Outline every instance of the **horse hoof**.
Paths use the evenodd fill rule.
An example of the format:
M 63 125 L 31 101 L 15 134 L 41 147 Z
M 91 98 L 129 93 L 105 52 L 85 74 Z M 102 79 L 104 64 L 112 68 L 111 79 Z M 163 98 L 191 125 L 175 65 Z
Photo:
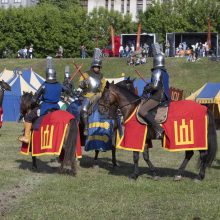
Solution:
M 59 174 L 64 174 L 65 172 L 66 171 L 62 168 L 59 168 L 58 171 Z
M 93 164 L 93 169 L 99 169 L 99 165 L 95 164 L 94 166 Z
M 72 169 L 69 173 L 70 176 L 75 177 L 77 175 L 76 171 L 72 171 Z
M 195 178 L 194 181 L 196 183 L 201 183 L 203 181 L 199 178 Z
M 32 166 L 31 170 L 34 172 L 38 172 L 38 170 L 36 166 Z
M 174 177 L 174 181 L 179 181 L 183 178 L 182 177 L 181 175 L 177 175 Z
M 159 181 L 160 177 L 159 179 L 159 176 L 152 176 L 152 180 L 157 181 Z
M 120 165 L 116 163 L 117 164 L 113 164 L 113 169 L 116 169 L 120 167 Z
M 129 177 L 130 180 L 137 180 L 138 179 L 138 175 L 134 174 L 131 174 Z

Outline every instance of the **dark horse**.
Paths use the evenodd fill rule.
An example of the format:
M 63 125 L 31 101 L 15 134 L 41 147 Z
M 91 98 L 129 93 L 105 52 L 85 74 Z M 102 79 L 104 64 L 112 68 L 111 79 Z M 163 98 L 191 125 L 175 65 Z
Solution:
M 109 114 L 109 118 L 111 118 L 115 120 L 114 127 L 115 132 L 113 138 L 112 136 L 113 141 L 112 152 L 112 160 L 113 168 L 117 167 L 119 166 L 116 159 L 116 150 L 115 146 L 116 142 L 116 131 L 118 126 L 117 119 L 119 116 L 120 118 L 120 110 L 117 105 L 112 105 L 110 108 Z M 133 85 L 135 79 L 130 79 L 130 77 L 127 78 L 115 84 L 118 86 L 126 89 L 135 94 L 135 89 Z M 98 165 L 98 160 L 99 150 L 95 150 L 95 158 L 94 156 L 95 165 Z M 117 112 L 116 113 L 116 114 L 113 113 Z
M 4 80 L 3 80 L 1 81 L 0 82 L 0 129 L 1 127 L 2 122 L 1 117 L 3 115 L 1 115 L 3 111 L 2 110 L 2 105 L 4 96 L 4 92 L 7 91 L 11 91 L 11 87 L 8 83 L 4 82 Z
M 71 169 L 70 174 L 72 175 L 76 175 L 76 157 L 75 159 L 76 151 L 76 147 L 78 132 L 78 127 L 76 119 L 73 119 L 69 121 L 69 125 L 68 125 L 66 134 L 64 138 L 64 142 L 61 153 L 60 157 L 61 161 L 60 172 L 64 172 L 64 165 L 71 165 Z M 31 102 L 33 95 L 34 94 L 26 92 L 22 95 L 21 99 L 20 112 L 23 116 L 32 109 L 32 105 Z M 32 155 L 32 168 L 33 170 L 37 170 L 37 166 L 36 157 Z
M 109 111 L 109 110 L 112 105 L 117 105 L 121 110 L 125 122 L 131 114 L 135 109 L 140 102 L 140 97 L 132 93 L 128 90 L 120 87 L 116 85 L 107 83 L 106 87 L 99 102 L 99 109 L 100 113 Z M 208 111 L 207 113 L 208 123 L 208 150 L 200 150 L 200 168 L 199 173 L 196 179 L 200 180 L 204 179 L 206 167 L 211 165 L 216 155 L 217 149 L 217 137 L 215 128 L 214 119 L 212 113 Z M 145 149 L 144 148 L 143 157 L 148 165 L 155 178 L 156 176 L 156 170 L 149 158 L 149 154 L 148 150 L 151 145 L 151 140 L 155 138 L 155 133 L 150 126 L 147 133 Z M 194 154 L 193 149 L 189 151 L 185 151 L 185 158 L 178 170 L 177 174 L 173 180 L 180 180 L 185 169 L 189 161 Z M 139 152 L 133 152 L 134 168 L 134 172 L 130 178 L 137 179 L 139 174 L 138 162 L 139 158 Z
M 135 89 L 133 85 L 135 79 L 130 79 L 130 77 L 129 77 L 124 80 L 117 83 L 115 84 L 119 86 L 127 89 L 134 93 L 135 93 Z M 70 100 L 75 100 L 71 103 L 70 103 L 68 108 L 67 109 L 70 113 L 76 116 L 77 115 L 79 119 L 80 118 L 79 114 L 79 110 L 77 110 L 77 109 L 80 104 L 80 102 L 76 99 L 73 97 L 74 98 Z M 118 166 L 116 158 L 116 153 L 115 142 L 116 140 L 115 135 L 113 135 L 112 140 L 112 162 L 113 168 L 117 167 Z M 110 109 L 110 113 L 109 118 L 113 119 L 115 120 L 114 127 L 115 132 L 117 128 L 117 117 L 121 117 L 120 116 L 115 114 L 111 114 L 111 112 L 115 113 L 118 109 L 118 106 L 114 105 L 112 105 Z M 82 145 L 84 145 L 86 140 L 86 138 L 83 134 L 84 126 L 82 120 L 80 120 L 79 123 L 80 133 L 81 137 L 81 141 Z M 98 157 L 100 152 L 99 150 L 95 150 L 94 162 L 93 167 L 98 167 L 99 162 L 98 161 Z

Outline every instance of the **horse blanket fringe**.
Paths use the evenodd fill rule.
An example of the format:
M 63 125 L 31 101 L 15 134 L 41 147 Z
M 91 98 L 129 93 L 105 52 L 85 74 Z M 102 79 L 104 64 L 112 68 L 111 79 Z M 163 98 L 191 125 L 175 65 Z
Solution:
M 32 140 L 31 144 L 32 148 L 32 156 L 49 155 L 60 155 L 64 140 L 64 138 L 66 134 L 68 125 L 71 119 L 74 119 L 74 116 L 66 111 L 59 110 L 48 114 L 42 119 L 39 129 L 32 132 Z M 81 157 L 82 154 L 81 149 L 80 135 L 78 131 L 77 145 L 76 148 L 76 153 L 77 157 Z M 21 153 L 24 154 L 29 154 L 30 144 L 23 144 L 21 148 Z
M 3 109 L 4 108 L 0 107 L 0 129 L 2 127 L 3 117 Z
M 163 125 L 164 131 L 165 129 L 165 134 L 163 142 L 163 147 L 170 151 L 175 151 L 198 150 L 207 150 L 207 108 L 193 101 L 185 100 L 175 102 L 171 102 L 169 108 L 168 117 L 166 121 Z
M 118 131 L 117 136 L 117 141 L 116 146 L 117 148 L 126 150 L 130 151 L 134 151 L 143 152 L 146 140 L 147 130 L 147 126 L 140 123 L 139 122 L 136 117 L 136 114 L 137 108 L 136 108 L 130 117 L 125 121 L 124 126 L 124 132 L 120 138 L 119 133 Z

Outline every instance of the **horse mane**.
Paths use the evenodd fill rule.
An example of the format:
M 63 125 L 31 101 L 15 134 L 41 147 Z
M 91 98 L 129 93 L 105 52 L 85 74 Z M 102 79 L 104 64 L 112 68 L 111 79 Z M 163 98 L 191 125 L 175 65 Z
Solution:
M 116 91 L 117 91 L 122 95 L 129 101 L 127 102 L 134 102 L 136 100 L 140 100 L 140 97 L 134 93 L 133 93 L 125 87 L 124 86 L 120 86 L 120 85 L 115 84 L 110 86 L 115 90 Z
M 32 109 L 32 100 L 33 94 L 32 92 L 28 93 L 30 92 L 23 92 L 23 95 L 21 97 L 20 112 L 23 116 L 30 110 Z

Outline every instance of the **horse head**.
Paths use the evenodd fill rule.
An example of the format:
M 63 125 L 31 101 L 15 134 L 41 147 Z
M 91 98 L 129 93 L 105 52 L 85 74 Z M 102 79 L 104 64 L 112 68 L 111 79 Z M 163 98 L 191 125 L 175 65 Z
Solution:
M 101 97 L 99 100 L 98 107 L 99 112 L 102 114 L 106 114 L 110 115 L 110 110 L 112 106 L 113 106 L 116 101 L 116 96 L 113 96 L 112 93 L 112 88 L 116 86 L 115 85 L 114 82 L 110 83 L 107 80 L 107 82 Z M 117 109 L 118 108 L 114 108 L 116 112 Z M 119 107 L 117 106 L 115 105 L 115 107 Z
M 7 91 L 11 91 L 11 87 L 8 83 L 4 82 L 4 80 L 3 80 L 1 81 L 0 82 L 0 89 L 4 91 L 6 90 Z
M 32 109 L 32 101 L 33 93 L 31 92 L 23 92 L 23 95 L 21 97 L 20 112 L 23 115 L 25 115 L 28 111 Z
M 124 80 L 117 83 L 116 84 L 117 86 L 122 87 L 130 91 L 130 92 L 135 93 L 135 89 L 134 85 L 135 77 L 134 79 L 130 79 L 130 77 L 128 77 L 128 78 Z

